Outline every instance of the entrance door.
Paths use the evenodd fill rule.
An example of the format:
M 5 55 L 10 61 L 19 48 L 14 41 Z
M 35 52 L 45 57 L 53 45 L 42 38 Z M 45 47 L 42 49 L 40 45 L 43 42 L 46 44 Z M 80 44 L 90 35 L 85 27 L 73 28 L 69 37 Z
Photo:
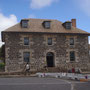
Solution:
M 50 53 L 47 53 L 46 60 L 47 58 L 47 67 L 54 67 L 54 54 L 52 52 L 48 52 Z

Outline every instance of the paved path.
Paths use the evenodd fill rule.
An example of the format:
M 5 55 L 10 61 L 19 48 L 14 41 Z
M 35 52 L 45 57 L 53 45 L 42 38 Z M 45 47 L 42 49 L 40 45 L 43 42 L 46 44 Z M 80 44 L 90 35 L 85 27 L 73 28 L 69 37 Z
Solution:
M 44 78 L 30 77 L 31 78 L 27 77 L 29 78 L 0 78 L 0 90 L 90 90 L 90 84 L 86 83 L 73 82 L 65 80 L 58 79 L 54 78 Z M 84 87 L 85 88 L 82 87 L 83 85 Z

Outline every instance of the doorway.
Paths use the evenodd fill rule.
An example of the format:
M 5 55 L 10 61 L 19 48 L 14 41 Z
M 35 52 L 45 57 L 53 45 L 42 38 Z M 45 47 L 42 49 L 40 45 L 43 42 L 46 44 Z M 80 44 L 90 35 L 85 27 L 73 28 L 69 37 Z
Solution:
M 47 63 L 47 67 L 54 67 L 54 54 L 52 52 L 48 52 L 50 53 L 47 53 L 46 57 Z

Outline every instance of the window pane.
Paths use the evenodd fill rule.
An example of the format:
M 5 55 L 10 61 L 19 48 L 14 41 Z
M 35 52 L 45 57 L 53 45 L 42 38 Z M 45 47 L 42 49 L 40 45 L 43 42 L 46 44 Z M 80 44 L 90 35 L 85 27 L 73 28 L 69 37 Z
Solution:
M 71 23 L 66 23 L 66 29 L 71 29 Z
M 48 38 L 48 45 L 52 45 L 52 38 Z
M 30 38 L 26 37 L 24 39 L 24 45 L 29 45 L 29 39 Z
M 28 21 L 22 21 L 22 26 L 23 28 L 27 28 L 28 26 Z
M 28 52 L 24 52 L 24 60 L 25 62 L 29 62 L 30 60 L 30 53 Z
M 50 22 L 45 22 L 45 28 L 50 28 Z
M 70 45 L 74 45 L 74 38 L 70 38 Z
M 76 52 L 72 51 L 70 53 L 70 61 L 75 61 L 75 53 Z

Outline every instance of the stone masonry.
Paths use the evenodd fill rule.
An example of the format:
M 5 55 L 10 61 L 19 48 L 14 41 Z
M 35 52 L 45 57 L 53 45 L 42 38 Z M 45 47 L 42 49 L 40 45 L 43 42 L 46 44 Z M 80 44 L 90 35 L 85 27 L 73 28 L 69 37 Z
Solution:
M 64 68 L 71 69 L 69 68 L 75 67 L 73 68 L 78 68 L 86 70 L 90 69 L 88 67 L 88 63 L 90 63 L 89 58 L 88 40 L 88 36 L 86 35 L 78 35 L 59 34 L 36 33 L 22 33 L 24 32 L 19 33 L 15 32 L 13 33 L 7 32 L 9 33 L 5 33 L 5 50 L 6 58 L 5 56 L 6 63 L 5 70 L 6 72 L 23 71 L 24 69 L 25 63 L 23 59 L 23 52 L 30 52 L 30 66 L 32 71 L 36 71 L 42 69 L 45 65 L 46 67 L 46 55 L 48 52 L 52 52 L 54 55 L 54 61 L 55 67 Z M 74 62 L 70 62 L 70 51 L 75 51 L 75 60 Z M 30 42 L 29 46 L 25 46 L 24 43 L 24 37 L 29 37 Z M 47 43 L 47 38 L 50 37 L 53 39 L 52 45 L 48 46 Z M 74 39 L 75 44 L 72 46 L 70 46 L 69 41 L 69 40 L 72 36 L 75 40 Z

